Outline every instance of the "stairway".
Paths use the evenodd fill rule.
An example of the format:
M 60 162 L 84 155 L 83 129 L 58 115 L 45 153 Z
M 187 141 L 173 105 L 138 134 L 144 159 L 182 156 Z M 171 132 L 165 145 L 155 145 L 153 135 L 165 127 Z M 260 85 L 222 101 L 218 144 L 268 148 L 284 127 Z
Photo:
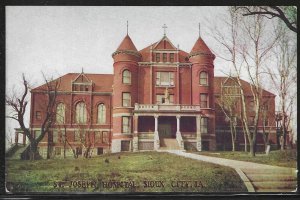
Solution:
M 296 170 L 291 168 L 287 168 L 279 167 L 275 169 L 241 169 L 245 174 L 248 178 L 253 186 L 255 191 L 258 192 L 291 192 L 296 190 L 297 186 L 297 181 Z
M 7 151 L 6 158 L 9 159 L 21 159 L 21 155 L 26 149 L 29 145 L 28 144 L 26 145 L 16 145 L 12 151 L 8 152 Z
M 160 146 L 159 150 L 181 150 L 179 145 L 176 139 L 170 138 L 161 138 L 160 141 Z

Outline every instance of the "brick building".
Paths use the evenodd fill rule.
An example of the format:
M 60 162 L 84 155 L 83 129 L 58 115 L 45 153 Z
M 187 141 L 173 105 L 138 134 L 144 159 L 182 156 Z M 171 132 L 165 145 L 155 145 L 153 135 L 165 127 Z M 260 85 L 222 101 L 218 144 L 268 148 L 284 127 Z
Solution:
M 39 145 L 41 155 L 46 156 L 48 141 L 54 156 L 61 156 L 65 149 L 68 156 L 74 152 L 78 155 L 82 155 L 89 146 L 91 155 L 97 155 L 110 152 L 170 149 L 221 150 L 230 148 L 231 142 L 230 136 L 224 115 L 216 102 L 220 95 L 221 88 L 230 82 L 227 77 L 214 77 L 214 62 L 215 56 L 210 50 L 200 36 L 189 54 L 173 45 L 165 34 L 159 41 L 139 51 L 136 48 L 130 37 L 127 34 L 117 49 L 112 55 L 114 60 L 113 67 L 113 74 L 100 74 L 70 73 L 60 77 L 56 110 L 56 121 L 50 132 Z M 30 127 L 32 134 L 38 135 L 44 115 L 46 96 L 43 92 L 44 85 L 31 90 L 31 104 Z M 275 95 L 263 90 L 264 96 L 268 101 L 269 127 L 274 120 L 275 110 Z M 250 110 L 251 104 L 251 93 L 249 83 L 243 81 Z M 237 142 L 241 147 L 244 139 L 241 132 Z M 254 113 L 249 112 L 249 118 Z M 261 136 L 257 141 L 261 143 Z

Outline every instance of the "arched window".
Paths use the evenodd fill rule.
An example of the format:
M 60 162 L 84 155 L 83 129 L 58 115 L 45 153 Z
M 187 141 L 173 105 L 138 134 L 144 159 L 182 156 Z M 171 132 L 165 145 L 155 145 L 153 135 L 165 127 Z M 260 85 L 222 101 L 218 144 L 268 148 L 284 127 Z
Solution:
M 204 71 L 200 73 L 200 77 L 199 81 L 200 85 L 208 85 L 208 73 Z
M 83 102 L 79 102 L 76 106 L 76 123 L 83 124 L 85 124 L 87 121 L 87 117 L 86 104 Z
M 56 122 L 59 124 L 63 124 L 65 121 L 65 105 L 63 103 L 59 103 L 56 108 Z
M 106 120 L 106 108 L 104 104 L 102 103 L 98 105 L 98 114 L 97 123 L 100 124 L 105 124 Z
M 124 70 L 122 75 L 123 77 L 123 83 L 127 84 L 131 84 L 131 72 L 128 70 Z

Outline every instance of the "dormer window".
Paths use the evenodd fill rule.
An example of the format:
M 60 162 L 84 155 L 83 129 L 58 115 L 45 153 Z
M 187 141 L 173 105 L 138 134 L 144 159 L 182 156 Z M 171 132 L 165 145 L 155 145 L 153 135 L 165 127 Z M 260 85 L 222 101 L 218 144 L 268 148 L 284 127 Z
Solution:
M 170 53 L 169 57 L 170 55 L 170 61 L 171 63 L 174 62 L 174 53 Z
M 163 62 L 167 62 L 167 53 L 163 53 Z
M 85 74 L 82 73 L 78 75 L 74 81 L 72 81 L 72 91 L 81 92 L 85 92 L 92 91 L 92 83 L 93 85 L 92 81 L 89 80 Z
M 160 53 L 156 53 L 155 55 L 156 57 L 155 58 L 156 62 L 160 62 Z

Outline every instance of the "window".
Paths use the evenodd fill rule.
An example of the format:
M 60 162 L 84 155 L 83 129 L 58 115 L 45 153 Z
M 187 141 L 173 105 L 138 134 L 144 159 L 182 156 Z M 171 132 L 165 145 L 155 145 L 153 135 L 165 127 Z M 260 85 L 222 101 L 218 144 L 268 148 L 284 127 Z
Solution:
M 128 70 L 124 70 L 123 73 L 122 78 L 123 76 L 123 83 L 126 84 L 131 84 L 131 72 Z
M 157 72 L 156 75 L 156 85 L 159 86 L 174 86 L 174 73 L 172 72 Z
M 102 155 L 103 153 L 103 148 L 97 148 L 97 155 Z
M 174 62 L 174 53 L 170 53 L 170 62 Z
M 250 110 L 249 108 L 250 111 L 255 111 L 255 106 L 254 101 L 250 101 L 249 106 Z
M 129 117 L 125 116 L 127 117 L 122 117 L 122 133 L 130 133 L 130 117 Z
M 263 123 L 264 126 L 269 126 L 268 119 L 269 118 L 265 118 L 263 121 L 264 125 Z
M 158 53 L 154 54 L 156 55 L 156 62 L 160 62 L 160 54 Z
M 164 100 L 165 96 L 164 94 L 157 94 L 156 97 L 156 102 L 157 104 L 161 104 L 165 103 L 165 98 Z M 174 102 L 174 95 L 172 94 L 170 94 L 170 102 L 168 103 L 173 104 Z
M 130 93 L 128 93 L 124 92 L 123 94 L 122 92 L 122 101 L 123 99 L 122 103 L 123 107 L 130 107 L 131 105 L 131 97 Z
M 63 103 L 59 103 L 56 108 L 56 123 L 59 124 L 63 124 L 65 121 L 65 105 Z
M 36 115 L 35 116 L 36 120 L 41 120 L 41 111 L 36 111 Z
M 130 149 L 130 141 L 121 141 L 121 151 L 129 151 Z
M 57 131 L 53 131 L 53 141 L 54 143 L 58 143 L 58 132 Z
M 200 81 L 200 85 L 208 85 L 208 73 L 203 71 L 203 72 L 200 73 L 200 78 L 199 83 Z
M 102 134 L 102 143 L 107 144 L 109 143 L 109 136 L 107 131 L 103 131 Z
M 208 94 L 206 93 L 201 93 L 200 96 L 200 107 L 203 108 L 208 108 Z
M 83 124 L 85 124 L 87 121 L 87 117 L 86 104 L 83 102 L 79 102 L 76 106 L 76 123 Z
M 55 155 L 61 155 L 61 147 L 55 147 Z
M 80 141 L 80 132 L 79 131 L 75 131 L 74 134 L 74 142 L 76 142 Z
M 102 103 L 98 105 L 98 116 L 97 123 L 100 124 L 105 124 L 106 120 L 106 108 L 104 104 Z
M 208 132 L 208 118 L 204 117 L 202 117 L 201 120 L 201 131 L 200 129 L 201 133 L 202 134 L 207 134 Z
M 268 111 L 269 107 L 268 109 L 268 105 L 266 101 L 262 106 L 262 110 L 264 111 Z
M 249 117 L 249 124 L 250 126 L 254 126 L 254 116 L 250 116 L 252 117 Z
M 41 135 L 41 131 L 39 130 L 35 130 L 37 131 L 34 131 L 35 138 L 37 138 Z
M 167 53 L 163 53 L 163 62 L 167 62 Z

